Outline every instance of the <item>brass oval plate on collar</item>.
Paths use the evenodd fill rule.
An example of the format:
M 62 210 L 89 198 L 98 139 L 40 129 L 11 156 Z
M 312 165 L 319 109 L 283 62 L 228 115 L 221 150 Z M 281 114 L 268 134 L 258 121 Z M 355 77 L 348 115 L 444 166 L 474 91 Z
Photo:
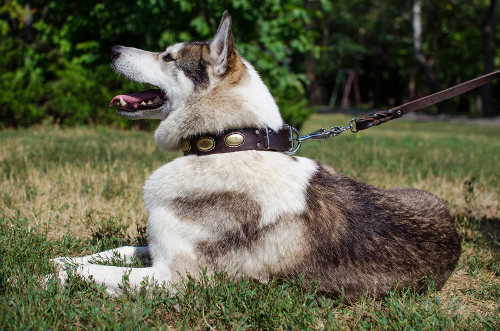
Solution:
M 196 144 L 198 149 L 203 152 L 208 152 L 214 149 L 215 147 L 215 141 L 213 138 L 209 137 L 203 137 L 199 139 L 198 140 Z
M 244 144 L 245 140 L 245 139 L 244 135 L 238 132 L 232 132 L 234 133 L 230 133 L 225 136 L 224 141 L 225 145 L 229 147 L 238 147 Z
M 184 139 L 181 143 L 181 148 L 182 152 L 186 153 L 190 151 L 191 149 L 191 145 L 189 140 L 188 139 Z

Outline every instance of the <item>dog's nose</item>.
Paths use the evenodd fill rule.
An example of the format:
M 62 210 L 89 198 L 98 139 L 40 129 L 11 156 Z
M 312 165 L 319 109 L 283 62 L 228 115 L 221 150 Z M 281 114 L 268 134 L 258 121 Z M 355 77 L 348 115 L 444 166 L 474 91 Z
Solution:
M 122 49 L 125 47 L 118 45 L 114 46 L 113 45 L 111 52 L 111 61 L 114 61 L 120 56 Z

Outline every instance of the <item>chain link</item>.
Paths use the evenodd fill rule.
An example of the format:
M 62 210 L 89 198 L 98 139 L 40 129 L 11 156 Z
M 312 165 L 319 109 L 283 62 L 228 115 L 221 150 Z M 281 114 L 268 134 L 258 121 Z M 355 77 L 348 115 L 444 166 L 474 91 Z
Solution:
M 296 153 L 300 149 L 302 142 L 310 139 L 315 140 L 324 140 L 332 138 L 337 136 L 346 131 L 357 132 L 353 125 L 355 119 L 352 119 L 349 124 L 349 126 L 334 126 L 329 130 L 324 129 L 326 128 L 321 128 L 310 133 L 305 135 L 301 135 L 297 129 L 289 125 L 291 147 L 288 153 L 292 155 Z

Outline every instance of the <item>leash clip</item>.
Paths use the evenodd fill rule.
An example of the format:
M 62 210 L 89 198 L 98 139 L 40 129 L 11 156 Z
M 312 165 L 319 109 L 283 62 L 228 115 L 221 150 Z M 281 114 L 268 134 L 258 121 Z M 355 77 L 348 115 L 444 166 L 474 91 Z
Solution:
M 300 149 L 302 142 L 309 139 L 316 140 L 324 140 L 332 138 L 337 136 L 344 132 L 349 130 L 354 133 L 358 131 L 353 128 L 353 123 L 356 119 L 352 119 L 349 124 L 349 126 L 342 127 L 336 126 L 331 127 L 329 131 L 324 128 L 321 128 L 310 133 L 302 136 L 297 129 L 287 124 L 289 130 L 289 134 L 290 148 L 288 154 L 292 155 L 296 153 Z

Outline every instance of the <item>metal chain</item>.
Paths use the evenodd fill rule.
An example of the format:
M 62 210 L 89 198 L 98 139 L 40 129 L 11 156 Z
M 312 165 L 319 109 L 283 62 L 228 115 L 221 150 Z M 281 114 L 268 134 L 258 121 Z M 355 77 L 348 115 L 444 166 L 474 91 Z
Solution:
M 315 140 L 323 140 L 332 138 L 337 136 L 344 132 L 349 130 L 354 133 L 358 132 L 356 131 L 353 125 L 355 119 L 352 119 L 349 124 L 349 126 L 334 126 L 329 130 L 324 129 L 326 128 L 321 128 L 310 133 L 305 135 L 301 135 L 297 129 L 289 125 L 291 147 L 288 153 L 291 155 L 295 154 L 301 147 L 302 142 L 310 139 Z

